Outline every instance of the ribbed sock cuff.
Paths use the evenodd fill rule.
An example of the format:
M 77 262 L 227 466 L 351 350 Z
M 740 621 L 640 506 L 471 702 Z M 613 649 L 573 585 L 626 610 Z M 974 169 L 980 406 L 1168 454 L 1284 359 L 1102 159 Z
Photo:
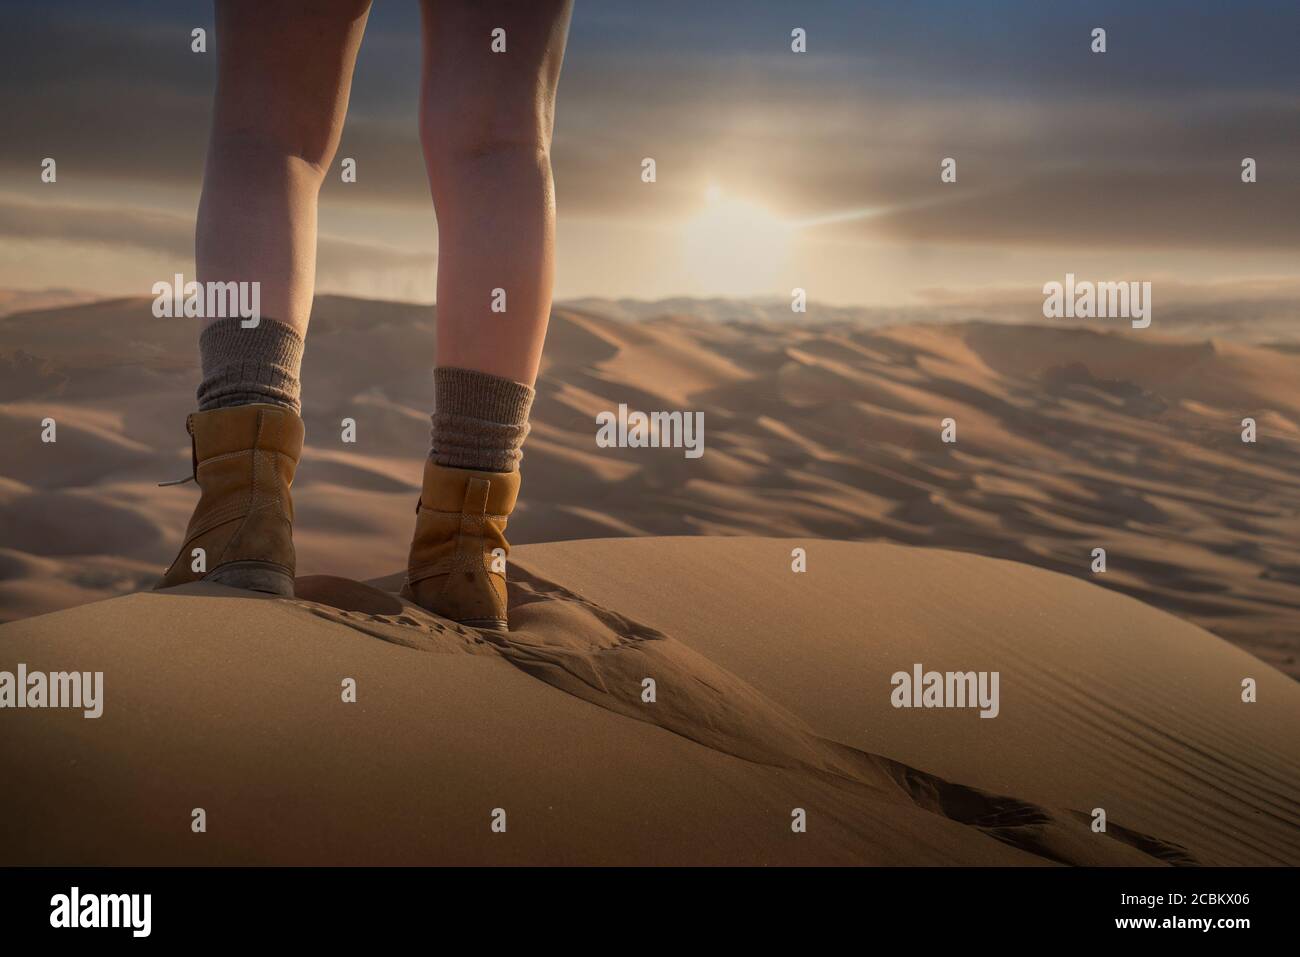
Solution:
M 522 457 L 521 447 L 530 429 L 528 419 L 535 393 L 532 388 L 517 382 L 478 371 L 458 368 L 439 367 L 434 370 L 435 394 L 435 410 L 432 416 L 431 456 L 436 464 L 447 467 L 499 472 L 515 471 Z
M 211 323 L 200 335 L 199 344 L 203 379 L 197 391 L 199 411 L 257 403 L 271 403 L 289 408 L 296 414 L 300 413 L 300 372 L 305 340 L 291 327 L 274 319 L 262 318 L 257 326 L 243 329 L 240 317 L 227 317 Z

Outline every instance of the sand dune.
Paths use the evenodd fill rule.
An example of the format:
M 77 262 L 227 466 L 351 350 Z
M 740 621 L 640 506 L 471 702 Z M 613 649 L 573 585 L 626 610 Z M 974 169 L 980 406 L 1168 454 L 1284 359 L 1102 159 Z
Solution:
M 0 627 L 4 660 L 52 671 L 71 667 L 104 671 L 104 716 L 45 710 L 9 712 L 0 760 L 16 780 L 41 780 L 43 787 L 3 789 L 0 815 L 25 822 L 0 847 L 0 863 L 213 863 L 1294 864 L 1300 861 L 1300 752 L 1293 732 L 1300 715 L 1300 688 L 1286 676 L 1197 627 L 1111 591 L 1027 566 L 945 551 L 837 541 L 809 544 L 807 573 L 790 571 L 791 539 L 638 539 L 523 546 L 512 564 L 512 631 L 504 637 L 469 632 L 401 601 L 388 586 L 320 576 L 300 578 L 297 600 L 276 600 L 206 585 L 122 597 Z M 889 676 L 917 662 L 934 669 L 1001 669 L 1001 713 L 989 721 L 968 710 L 893 709 Z M 1241 677 L 1258 680 L 1259 703 L 1240 702 Z M 207 833 L 190 832 L 194 807 L 207 812 Z M 357 703 L 341 701 L 342 679 L 357 680 Z M 1096 807 L 1107 810 L 1107 832 L 1089 827 Z M 506 811 L 506 833 L 489 828 L 494 808 Z M 806 812 L 806 834 L 791 830 L 794 809 Z M 644 678 L 656 680 L 655 702 L 643 700 Z
M 524 497 L 511 529 L 517 542 L 638 535 L 773 535 L 885 541 L 956 549 L 1037 565 L 1120 591 L 1200 625 L 1296 676 L 1300 641 L 1300 355 L 1293 350 L 1176 337 L 1167 330 L 1115 331 L 1043 322 L 1020 326 L 976 322 L 872 328 L 843 318 L 832 322 L 706 321 L 678 313 L 630 323 L 598 313 L 596 304 L 555 311 L 525 464 Z M 0 435 L 7 449 L 0 509 L 0 544 L 16 558 L 58 558 L 60 568 L 117 568 L 100 586 L 52 587 L 31 562 L 5 562 L 0 616 L 9 619 L 146 585 L 168 560 L 194 500 L 194 488 L 153 489 L 153 483 L 185 474 L 189 462 L 182 421 L 195 389 L 194 329 L 187 320 L 155 320 L 144 297 L 0 317 L 0 359 L 14 373 L 0 396 Z M 308 449 L 297 482 L 300 573 L 373 577 L 391 571 L 404 555 L 427 432 L 434 323 L 429 307 L 320 297 L 304 368 Z M 594 442 L 596 415 L 623 402 L 638 410 L 703 410 L 706 455 L 687 460 L 680 449 L 601 449 Z M 59 443 L 40 443 L 40 420 L 58 420 Z M 85 533 L 84 508 L 102 502 L 103 520 Z M 941 419 L 957 421 L 957 444 L 939 442 Z M 1258 422 L 1259 442 L 1240 442 L 1241 419 Z M 1106 548 L 1108 571 L 1092 574 L 1091 551 Z M 345 417 L 357 422 L 356 444 L 340 441 Z
M 40 309 L 49 309 L 61 306 L 86 303 L 100 300 L 102 296 L 86 291 L 54 288 L 56 289 L 27 290 L 0 289 L 0 316 Z
M 45 787 L 0 792 L 0 814 L 25 823 L 0 849 L 0 863 L 337 863 L 1294 864 L 1300 862 L 1300 686 L 1300 353 L 1233 343 L 1050 326 L 798 324 L 704 321 L 680 313 L 629 323 L 586 309 L 556 311 L 524 464 L 525 492 L 513 522 L 512 631 L 505 637 L 469 632 L 402 602 L 395 593 L 427 438 L 434 323 L 428 308 L 322 297 L 303 370 L 308 444 L 296 483 L 298 598 L 284 602 L 205 585 L 148 593 L 187 519 L 196 490 L 155 486 L 189 469 L 183 422 L 194 388 L 193 326 L 151 317 L 146 299 L 90 303 L 0 318 L 0 436 L 10 451 L 0 475 L 0 665 L 105 672 L 105 716 L 34 710 L 6 712 L 0 768 Z M 598 448 L 594 417 L 623 403 L 643 411 L 704 411 L 706 450 Z M 890 676 L 912 669 L 999 672 L 999 713 L 892 707 Z M 1245 416 L 1259 423 L 1259 443 L 1239 442 Z M 208 834 L 190 832 L 194 807 L 208 812 Z M 957 420 L 957 444 L 939 441 L 943 418 Z M 1107 572 L 1088 569 L 1096 546 L 1107 549 Z M 507 811 L 506 834 L 489 829 L 493 808 Z M 807 549 L 808 571 L 791 571 L 793 548 Z M 343 679 L 357 680 L 357 703 L 339 699 Z M 1258 682 L 1258 702 L 1241 701 L 1242 679 Z M 58 442 L 40 441 L 45 418 L 57 421 Z M 807 833 L 791 831 L 794 809 L 807 813 Z

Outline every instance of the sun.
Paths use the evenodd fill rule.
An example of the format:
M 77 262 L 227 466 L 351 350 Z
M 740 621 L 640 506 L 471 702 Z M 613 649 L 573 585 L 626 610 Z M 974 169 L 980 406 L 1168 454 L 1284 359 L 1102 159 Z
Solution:
M 771 293 L 780 287 L 781 275 L 789 255 L 792 227 L 758 203 L 726 194 L 719 185 L 710 185 L 705 192 L 705 203 L 701 211 L 682 226 L 687 271 L 701 291 L 721 295 L 751 295 Z

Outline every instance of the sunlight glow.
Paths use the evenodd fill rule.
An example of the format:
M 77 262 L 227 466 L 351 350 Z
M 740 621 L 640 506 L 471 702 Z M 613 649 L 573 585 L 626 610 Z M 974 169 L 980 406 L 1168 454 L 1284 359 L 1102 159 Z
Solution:
M 788 224 L 757 203 L 727 195 L 718 185 L 710 185 L 705 192 L 706 204 L 698 214 L 683 225 L 683 235 L 687 269 L 700 290 L 715 295 L 750 295 L 774 293 L 782 283 L 781 275 L 789 257 L 792 229 Z

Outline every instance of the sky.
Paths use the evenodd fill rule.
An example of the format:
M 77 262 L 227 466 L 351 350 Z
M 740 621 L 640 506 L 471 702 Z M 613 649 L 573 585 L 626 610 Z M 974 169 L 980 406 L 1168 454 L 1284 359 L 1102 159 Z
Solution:
M 956 2 L 577 0 L 559 93 L 553 154 L 558 206 L 558 298 L 720 296 L 788 298 L 796 286 L 820 302 L 876 306 L 1014 299 L 1070 272 L 1087 279 L 1152 281 L 1193 297 L 1206 288 L 1276 289 L 1296 280 L 1300 234 L 1300 4 L 1289 2 Z M 206 146 L 217 46 L 210 3 L 187 0 L 4 0 L 0 42 L 0 288 L 73 288 L 115 295 L 147 295 L 154 282 L 193 271 L 193 229 Z M 438 237 L 418 141 L 419 5 L 415 0 L 376 0 L 358 62 L 343 142 L 321 195 L 318 291 L 429 302 L 433 300 Z M 190 31 L 209 30 L 208 53 L 190 52 Z M 58 183 L 40 182 L 44 157 L 58 161 Z M 357 182 L 342 183 L 337 162 L 356 159 Z M 1242 158 L 1256 159 L 1258 183 L 1241 183 Z M 1107 29 L 1107 53 L 1090 51 L 1094 27 Z M 791 52 L 791 29 L 807 31 L 807 53 Z M 957 182 L 941 183 L 940 163 L 955 158 Z M 644 157 L 656 159 L 657 182 L 640 180 Z

